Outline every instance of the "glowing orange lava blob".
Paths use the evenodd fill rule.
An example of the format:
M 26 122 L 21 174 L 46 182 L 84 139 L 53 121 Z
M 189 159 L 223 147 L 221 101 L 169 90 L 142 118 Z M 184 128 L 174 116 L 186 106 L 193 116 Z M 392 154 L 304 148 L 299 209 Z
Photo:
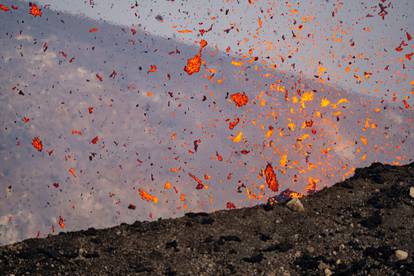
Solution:
M 64 230 L 65 224 L 64 219 L 60 216 L 59 215 L 58 223 L 62 230 L 63 228 Z
M 232 202 L 227 202 L 226 205 L 227 208 L 230 209 L 235 209 L 236 207 L 234 203 Z
M 184 71 L 187 72 L 188 75 L 193 75 L 191 74 L 196 73 L 200 71 L 201 63 L 201 55 L 198 54 L 194 56 L 194 57 L 187 60 L 187 64 L 184 68 Z
M 35 137 L 34 139 L 33 137 L 32 143 L 33 147 L 40 152 L 42 151 L 43 147 L 42 141 L 41 141 L 39 137 Z
M 141 197 L 141 199 L 145 200 L 149 202 L 150 201 L 154 202 L 156 205 L 158 202 L 158 198 L 150 194 L 144 190 L 140 188 L 139 191 L 139 193 Z
M 278 187 L 279 185 L 277 180 L 276 175 L 270 163 L 268 163 L 264 171 L 266 182 L 269 188 L 270 189 L 274 192 L 277 192 L 279 187 Z
M 207 41 L 203 39 L 202 39 L 200 43 L 200 48 L 198 54 L 194 56 L 194 57 L 187 60 L 187 64 L 184 68 L 184 71 L 188 73 L 188 75 L 192 75 L 193 73 L 197 73 L 199 72 L 201 67 L 201 63 L 202 49 L 208 45 Z
M 155 65 L 150 65 L 150 67 L 148 71 L 146 72 L 148 73 L 152 73 L 157 71 L 157 66 Z
M 190 173 L 188 173 L 189 176 L 194 179 L 197 183 L 196 189 L 199 190 L 204 188 L 204 185 L 200 179 L 194 175 Z
M 5 11 L 6 12 L 10 10 L 7 6 L 0 4 L 0 10 Z
M 237 107 L 241 107 L 247 104 L 248 102 L 248 96 L 243 92 L 238 92 L 240 93 L 235 93 L 231 95 L 230 96 L 233 101 L 236 105 Z
M 99 137 L 97 136 L 95 137 L 91 140 L 92 145 L 93 144 L 97 144 L 98 140 L 99 142 Z
M 33 15 L 34 17 L 41 16 L 42 16 L 42 14 L 41 10 L 36 4 L 32 3 L 30 3 L 30 7 L 31 6 L 29 14 Z
M 240 121 L 240 120 L 238 117 L 236 118 L 231 122 L 229 124 L 229 129 L 231 130 L 235 128 Z

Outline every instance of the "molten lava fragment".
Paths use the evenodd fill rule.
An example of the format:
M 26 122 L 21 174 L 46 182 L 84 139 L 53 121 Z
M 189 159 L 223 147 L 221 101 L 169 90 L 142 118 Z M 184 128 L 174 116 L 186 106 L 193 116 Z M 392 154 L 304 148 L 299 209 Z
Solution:
M 191 74 L 196 73 L 200 71 L 201 63 L 201 56 L 202 55 L 198 54 L 194 56 L 194 57 L 187 60 L 187 64 L 184 68 L 184 71 L 188 73 L 188 75 L 193 75 Z
M 63 228 L 64 230 L 65 224 L 64 219 L 60 216 L 59 215 L 58 222 L 58 223 L 62 230 Z
M 218 160 L 219 161 L 223 161 L 223 157 L 216 151 L 216 156 Z
M 233 142 L 238 143 L 242 140 L 243 136 L 243 134 L 240 130 L 237 135 L 232 139 Z
M 307 127 L 312 127 L 313 125 L 313 121 L 311 120 L 309 121 L 305 121 L 306 128 Z
M 171 183 L 167 181 L 164 185 L 164 189 L 166 189 L 167 190 L 171 188 Z
M 154 202 L 156 204 L 158 202 L 158 198 L 148 193 L 142 189 L 140 187 L 139 191 L 140 195 L 143 200 L 145 200 L 149 202 L 150 201 Z
M 76 173 L 74 168 L 70 168 L 69 171 L 70 174 L 74 177 L 76 177 Z
M 305 189 L 306 189 L 307 193 L 312 193 L 316 191 L 316 185 L 318 181 L 318 179 L 311 177 L 308 178 L 308 183 Z
M 236 208 L 235 204 L 231 202 L 227 202 L 226 207 L 229 209 L 235 209 Z
M 177 30 L 178 33 L 192 33 L 192 30 L 185 29 L 183 30 Z
M 94 33 L 98 31 L 99 30 L 95 27 L 90 29 L 89 30 L 90 33 Z
M 98 140 L 99 142 L 99 137 L 97 136 L 95 137 L 91 140 L 92 145 L 93 144 L 97 144 Z
M 304 196 L 304 195 L 298 192 L 294 192 L 292 191 L 290 195 L 291 198 L 303 198 Z
M 42 14 L 41 10 L 36 4 L 32 3 L 30 3 L 30 8 L 31 6 L 29 14 L 33 15 L 34 17 L 41 16 L 42 16 Z
M 240 121 L 240 120 L 238 117 L 234 119 L 232 123 L 231 121 L 229 124 L 229 129 L 231 129 L 231 130 L 235 128 Z
M 403 103 L 406 109 L 409 109 L 410 107 L 410 106 L 406 100 L 404 98 Z
M 148 71 L 146 72 L 149 73 L 156 72 L 157 70 L 157 66 L 155 65 L 150 65 L 150 67 Z
M 202 49 L 207 46 L 207 40 L 206 42 L 203 38 L 200 43 L 200 48 L 198 54 L 194 56 L 194 57 L 187 60 L 187 64 L 184 68 L 184 71 L 188 73 L 188 75 L 191 75 L 200 71 L 201 63 Z
M 282 154 L 280 161 L 280 165 L 283 167 L 287 165 L 287 156 L 285 153 L 283 156 Z
M 367 138 L 363 137 L 365 136 L 360 136 L 360 139 L 363 144 L 366 145 L 368 144 L 368 142 Z
M 0 4 L 0 10 L 5 11 L 5 12 L 9 11 L 9 8 L 7 6 Z
M 34 137 L 32 141 L 32 144 L 34 148 L 40 152 L 41 150 L 42 152 L 43 146 L 42 142 L 39 137 Z
M 230 96 L 233 101 L 236 105 L 237 107 L 241 107 L 247 104 L 248 102 L 248 96 L 243 92 L 235 93 Z
M 271 164 L 269 163 L 268 163 L 264 171 L 267 185 L 268 183 L 269 190 L 270 188 L 273 192 L 277 192 L 278 190 L 278 183 L 275 172 L 274 171 Z
M 203 39 L 202 39 L 200 43 L 200 51 L 205 47 L 208 45 L 207 41 Z
M 330 103 L 331 102 L 327 99 L 326 98 L 322 98 L 320 106 L 323 107 L 327 107 Z
M 189 176 L 194 179 L 197 183 L 196 189 L 199 190 L 204 188 L 204 185 L 201 180 L 194 175 L 190 173 L 188 173 Z
M 243 65 L 243 62 L 234 60 L 233 61 L 232 59 L 231 64 L 237 67 L 239 67 Z

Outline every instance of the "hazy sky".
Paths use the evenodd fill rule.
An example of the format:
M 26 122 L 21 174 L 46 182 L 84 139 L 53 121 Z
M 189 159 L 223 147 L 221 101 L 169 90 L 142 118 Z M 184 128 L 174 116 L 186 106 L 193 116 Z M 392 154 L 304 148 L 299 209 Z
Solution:
M 198 29 L 207 29 L 213 24 L 212 31 L 205 36 L 211 46 L 215 46 L 224 51 L 227 47 L 231 47 L 231 52 L 246 55 L 249 49 L 254 49 L 252 55 L 260 57 L 276 65 L 281 70 L 303 72 L 308 76 L 318 75 L 318 64 L 327 69 L 321 78 L 361 93 L 379 95 L 387 95 L 389 100 L 395 93 L 401 102 L 404 97 L 410 102 L 409 96 L 412 89 L 410 82 L 414 80 L 412 62 L 403 57 L 413 49 L 404 49 L 403 53 L 394 50 L 406 37 L 406 32 L 413 32 L 414 22 L 412 15 L 414 11 L 414 2 L 410 0 L 388 1 L 359 1 L 355 0 L 345 1 L 255 1 L 240 0 L 184 1 L 136 1 L 127 1 L 101 0 L 97 1 L 73 0 L 69 1 L 53 0 L 37 1 L 43 4 L 50 4 L 50 8 L 88 16 L 97 19 L 101 19 L 128 26 L 137 26 L 150 33 L 174 38 L 193 44 L 199 35 Z M 380 5 L 385 7 L 386 13 L 382 19 Z M 193 30 L 193 33 L 179 33 L 178 30 Z M 258 28 L 258 18 L 262 21 L 262 28 Z M 157 14 L 162 16 L 163 22 L 156 19 Z M 371 74 L 369 79 L 364 77 L 364 72 Z M 350 72 L 344 72 L 348 64 Z M 233 26 L 234 29 L 224 32 Z M 281 56 L 285 61 L 281 63 Z M 362 77 L 362 82 L 357 80 Z M 402 68 L 405 61 L 405 69 Z

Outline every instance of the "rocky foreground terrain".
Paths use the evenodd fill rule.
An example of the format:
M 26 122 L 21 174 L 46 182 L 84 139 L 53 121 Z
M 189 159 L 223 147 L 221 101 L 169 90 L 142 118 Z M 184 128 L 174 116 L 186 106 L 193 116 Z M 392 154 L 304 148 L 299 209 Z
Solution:
M 266 205 L 234 210 L 225 210 L 212 213 L 190 213 L 181 218 L 160 220 L 153 222 L 136 222 L 131 225 L 123 224 L 113 228 L 100 230 L 90 229 L 84 231 L 61 234 L 43 239 L 32 239 L 0 248 L 0 273 L 6 275 L 19 274 L 103 275 L 113 274 L 124 275 L 139 274 L 148 275 L 331 275 L 414 275 L 413 255 L 414 251 L 414 163 L 399 167 L 376 163 L 367 168 L 357 169 L 352 178 L 300 200 L 303 205 L 304 211 L 298 202 L 282 205 Z

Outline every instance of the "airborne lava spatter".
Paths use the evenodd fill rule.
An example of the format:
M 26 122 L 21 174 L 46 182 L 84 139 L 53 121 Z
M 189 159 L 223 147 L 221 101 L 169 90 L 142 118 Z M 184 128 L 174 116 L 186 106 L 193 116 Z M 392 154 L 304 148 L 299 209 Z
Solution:
M 38 137 L 34 137 L 32 141 L 32 144 L 34 148 L 40 152 L 40 150 L 41 152 L 43 148 L 43 144 L 40 138 Z
M 207 41 L 203 40 L 201 40 L 200 44 L 200 48 L 198 54 L 197 53 L 194 57 L 187 60 L 187 64 L 184 68 L 184 71 L 187 72 L 188 75 L 191 75 L 195 73 L 198 73 L 200 70 L 202 60 L 201 60 L 203 48 L 207 46 Z
M 238 92 L 240 93 L 235 93 L 231 95 L 230 96 L 233 101 L 236 105 L 237 107 L 241 107 L 247 104 L 248 102 L 248 96 L 243 92 Z
M 7 6 L 0 4 L 0 10 L 4 11 L 5 12 L 9 11 L 10 10 Z
M 35 4 L 33 3 L 29 3 L 30 7 L 30 11 L 29 13 L 35 17 L 38 17 L 42 16 L 42 12 L 40 8 Z
M 271 164 L 269 163 L 268 162 L 264 171 L 265 179 L 269 189 L 274 192 L 277 192 L 279 188 L 279 184 L 277 180 L 276 175 Z
M 0 17 L 5 30 L 0 36 L 3 44 L 1 55 L 7 64 L 7 74 L 1 74 L 0 104 L 2 131 L 0 135 L 1 174 L 6 183 L 26 183 L 21 187 L 16 185 L 1 207 L 0 216 L 11 215 L 6 230 L 27 237 L 41 229 L 42 235 L 47 234 L 59 215 L 67 221 L 65 230 L 73 230 L 89 223 L 101 227 L 125 221 L 177 216 L 189 211 L 208 211 L 259 204 L 283 190 L 290 189 L 289 197 L 299 197 L 319 190 L 353 174 L 355 166 L 364 166 L 375 160 L 396 164 L 408 162 L 413 155 L 413 123 L 412 31 L 401 23 L 392 33 L 387 28 L 397 9 L 388 9 L 384 21 L 372 7 L 358 11 L 358 18 L 346 13 L 354 8 L 347 2 L 320 2 L 328 16 L 321 16 L 305 2 L 285 2 L 272 5 L 259 1 L 224 1 L 218 8 L 223 10 L 207 9 L 187 14 L 184 21 L 175 13 L 154 18 L 152 23 L 171 30 L 178 40 L 151 35 L 150 27 L 144 23 L 145 8 L 133 4 L 130 8 L 135 23 L 127 26 L 118 26 L 56 12 L 46 6 L 28 15 L 28 4 L 15 9 L 10 0 L 5 0 Z M 17 212 L 21 198 L 36 207 L 39 197 L 51 204 L 36 213 L 27 208 Z M 233 22 L 239 6 L 249 9 Z M 33 221 L 24 225 L 16 223 L 27 220 L 29 212 Z M 381 34 L 390 38 L 373 43 Z M 378 33 L 379 24 L 384 24 L 385 31 Z M 169 1 L 168 5 L 175 8 L 178 1 Z M 350 93 L 350 87 L 359 93 Z

